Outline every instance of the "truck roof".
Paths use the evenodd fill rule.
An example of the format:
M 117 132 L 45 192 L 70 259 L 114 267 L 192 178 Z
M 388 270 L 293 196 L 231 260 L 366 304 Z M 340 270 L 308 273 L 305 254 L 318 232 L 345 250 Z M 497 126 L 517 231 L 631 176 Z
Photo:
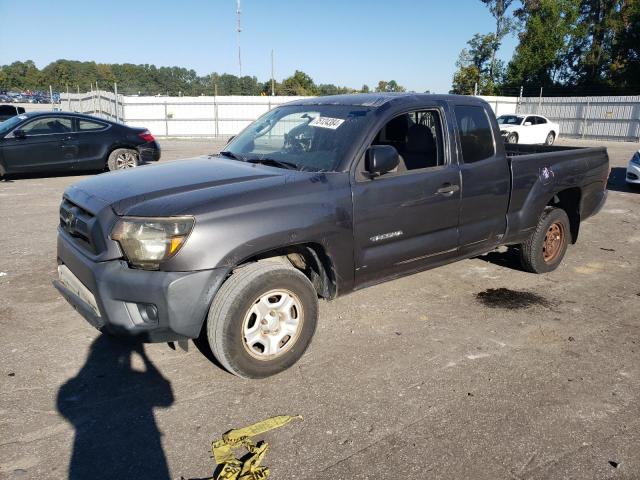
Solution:
M 379 107 L 388 103 L 393 103 L 397 105 L 405 104 L 409 106 L 417 101 L 423 100 L 448 101 L 455 100 L 458 102 L 484 104 L 485 101 L 477 97 L 470 96 L 439 94 L 403 93 L 357 93 L 350 94 L 323 96 L 293 101 L 288 103 L 288 105 L 344 105 L 370 107 Z

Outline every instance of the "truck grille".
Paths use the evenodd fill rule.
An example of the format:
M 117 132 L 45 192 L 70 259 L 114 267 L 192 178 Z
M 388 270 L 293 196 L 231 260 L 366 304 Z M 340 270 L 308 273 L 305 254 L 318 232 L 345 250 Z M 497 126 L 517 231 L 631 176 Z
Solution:
M 78 245 L 94 254 L 99 253 L 101 244 L 100 239 L 100 230 L 98 226 L 96 217 L 88 211 L 66 199 L 65 198 L 60 206 L 60 228 L 70 235 Z

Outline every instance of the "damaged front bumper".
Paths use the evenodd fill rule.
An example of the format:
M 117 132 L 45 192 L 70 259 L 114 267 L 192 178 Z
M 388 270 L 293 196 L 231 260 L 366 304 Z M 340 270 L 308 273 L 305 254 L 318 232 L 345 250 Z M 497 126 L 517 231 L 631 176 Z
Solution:
M 148 342 L 165 342 L 198 337 L 213 297 L 227 274 L 226 270 L 218 269 L 189 272 L 146 271 L 131 268 L 122 259 L 96 262 L 87 257 L 72 241 L 65 232 L 58 229 L 58 279 L 52 282 L 67 301 L 92 325 L 99 330 L 118 335 L 132 336 Z

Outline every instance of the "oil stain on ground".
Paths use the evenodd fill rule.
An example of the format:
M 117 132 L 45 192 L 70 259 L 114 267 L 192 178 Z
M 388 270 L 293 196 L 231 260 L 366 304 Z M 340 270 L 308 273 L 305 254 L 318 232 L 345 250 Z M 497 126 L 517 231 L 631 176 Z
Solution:
M 477 299 L 486 306 L 492 308 L 515 309 L 522 309 L 537 305 L 547 307 L 552 304 L 543 297 L 535 293 L 523 291 L 517 291 L 505 288 L 490 288 L 475 295 Z

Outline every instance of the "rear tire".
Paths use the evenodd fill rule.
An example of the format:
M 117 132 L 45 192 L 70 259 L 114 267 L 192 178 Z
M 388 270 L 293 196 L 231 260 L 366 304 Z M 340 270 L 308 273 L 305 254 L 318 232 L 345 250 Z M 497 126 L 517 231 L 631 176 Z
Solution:
M 518 142 L 518 136 L 516 133 L 512 133 L 507 136 L 506 143 L 513 144 L 517 144 Z
M 552 146 L 555 140 L 555 135 L 553 132 L 549 132 L 549 133 L 546 138 L 545 143 L 546 146 Z
M 520 258 L 522 266 L 525 270 L 534 273 L 546 273 L 555 270 L 561 262 L 566 252 L 570 238 L 570 223 L 566 212 L 561 209 L 547 206 L 540 218 L 536 228 L 527 241 L 520 245 Z
M 107 164 L 109 170 L 112 171 L 128 169 L 137 167 L 139 164 L 139 156 L 137 151 L 133 149 L 120 148 L 113 151 L 109 156 Z
M 316 290 L 304 274 L 287 263 L 267 260 L 246 265 L 234 271 L 216 294 L 209 311 L 206 328 L 208 342 L 213 354 L 223 367 L 235 375 L 246 378 L 263 378 L 282 372 L 297 362 L 309 345 L 316 328 L 318 313 L 318 300 Z

